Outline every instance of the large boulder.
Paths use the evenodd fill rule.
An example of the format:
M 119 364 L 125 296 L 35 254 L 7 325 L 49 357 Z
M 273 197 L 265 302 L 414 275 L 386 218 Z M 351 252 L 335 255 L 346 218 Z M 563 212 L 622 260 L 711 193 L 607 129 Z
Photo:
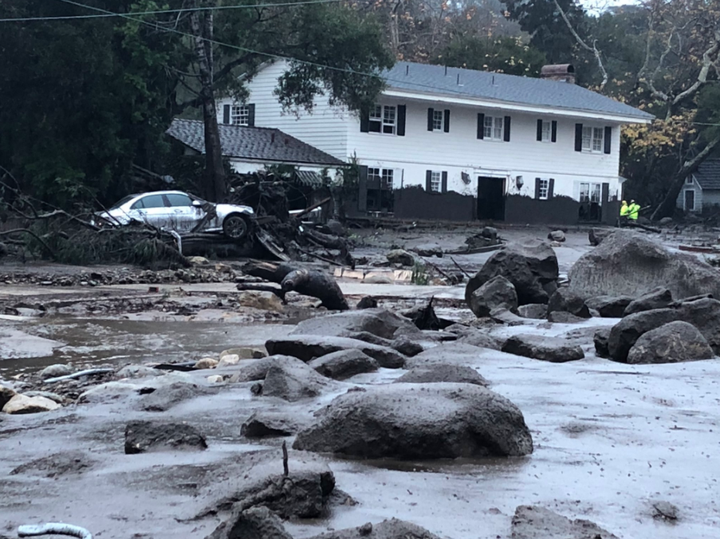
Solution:
M 492 255 L 476 275 L 469 280 L 465 292 L 465 302 L 470 305 L 473 292 L 494 277 L 501 275 L 507 279 L 514 285 L 520 305 L 532 303 L 548 303 L 549 295 L 545 288 L 553 290 L 559 274 L 557 258 L 552 248 L 546 242 L 532 242 L 525 244 L 518 244 L 510 246 Z
M 292 356 L 282 355 L 273 355 L 253 361 L 243 362 L 237 371 L 231 377 L 230 381 L 235 383 L 240 382 L 244 382 L 264 380 L 271 367 L 278 365 L 299 365 L 305 363 L 297 358 Z
M 405 266 L 412 267 L 415 263 L 415 259 L 413 255 L 407 251 L 402 249 L 396 249 L 389 251 L 386 255 L 388 262 L 395 264 L 399 264 Z
M 319 357 L 338 351 L 356 349 L 375 359 L 380 366 L 387 368 L 402 368 L 405 363 L 405 356 L 390 348 L 354 339 L 342 337 L 324 337 L 320 335 L 302 335 L 294 333 L 286 337 L 268 340 L 265 345 L 270 354 L 290 355 L 307 362 Z
M 662 287 L 658 287 L 642 295 L 628 304 L 623 314 L 624 315 L 628 315 L 649 310 L 665 308 L 671 306 L 673 299 L 671 291 L 663 286 Z
M 536 506 L 518 506 L 512 521 L 512 532 L 511 539 L 618 539 L 618 537 L 590 521 L 582 519 L 572 520 L 544 508 Z
M 166 411 L 180 403 L 200 396 L 210 394 L 210 390 L 197 385 L 183 382 L 173 382 L 175 383 L 161 386 L 149 393 L 143 395 L 138 404 L 138 408 L 143 411 L 156 412 L 162 412 Z
M 357 374 L 376 371 L 379 367 L 377 361 L 359 350 L 351 349 L 353 350 L 343 350 L 326 355 L 311 361 L 308 365 L 321 375 L 337 380 L 343 380 L 351 377 Z
M 61 407 L 58 403 L 50 399 L 40 396 L 33 397 L 20 394 L 14 394 L 5 404 L 1 411 L 8 414 L 28 414 L 45 412 L 55 410 Z
M 473 384 L 485 387 L 489 385 L 488 381 L 475 370 L 472 367 L 447 364 L 438 364 L 412 368 L 406 373 L 395 381 L 395 383 L 440 383 L 444 382 L 455 383 L 464 383 Z
M 589 309 L 582 298 L 571 292 L 567 288 L 563 287 L 558 289 L 551 297 L 548 304 L 548 313 L 559 312 L 567 312 L 581 318 L 590 318 L 591 316 Z
M 408 319 L 385 309 L 378 308 L 355 311 L 349 311 L 305 320 L 300 322 L 291 334 L 349 337 L 356 333 L 367 332 L 383 338 L 391 340 L 403 336 L 418 340 L 423 338 L 422 332 Z
M 327 378 L 319 374 L 309 365 L 302 363 L 296 364 L 286 363 L 271 366 L 266 375 L 262 388 L 262 395 L 268 397 L 277 397 L 290 402 L 316 397 L 332 387 L 333 383 Z
M 623 318 L 619 323 L 612 327 L 608 340 L 608 351 L 611 358 L 620 362 L 626 362 L 628 353 L 639 337 L 648 331 L 659 327 L 665 324 L 681 319 L 679 310 L 667 308 L 642 312 L 630 315 Z
M 281 520 L 275 514 L 265 507 L 252 507 L 245 510 L 236 507 L 229 518 L 218 526 L 206 539 L 292 539 L 291 535 L 285 530 Z
M 610 318 L 620 318 L 624 316 L 626 307 L 633 301 L 633 297 L 629 296 L 614 296 L 602 295 L 587 299 L 585 302 L 589 309 L 597 310 L 601 317 Z
M 511 282 L 500 274 L 486 282 L 472 293 L 470 297 L 469 307 L 478 318 L 489 316 L 490 312 L 497 307 L 502 307 L 512 311 L 516 310 L 518 306 L 518 298 L 515 288 Z
M 715 354 L 699 330 L 689 323 L 681 321 L 674 321 L 649 331 L 640 336 L 628 353 L 627 363 L 636 364 L 669 363 L 707 359 L 713 358 Z
M 519 409 L 507 399 L 483 387 L 469 384 L 436 383 L 421 386 L 413 384 L 395 384 L 373 387 L 365 391 L 348 392 L 332 401 L 327 407 L 317 414 L 317 423 L 298 434 L 293 447 L 297 449 L 342 454 L 364 458 L 426 459 L 485 456 L 490 455 L 513 456 L 527 455 L 533 451 L 532 438 Z
M 539 335 L 522 334 L 510 337 L 504 344 L 502 348 L 503 352 L 546 361 L 557 363 L 583 359 L 585 354 L 579 345 L 574 345 L 565 340 L 559 338 L 539 336 Z
M 6 403 L 10 401 L 17 393 L 11 388 L 0 385 L 0 411 L 4 407 Z
M 676 305 L 680 312 L 680 319 L 688 322 L 695 326 L 702 334 L 716 354 L 720 354 L 720 302 L 716 299 L 700 297 L 700 299 L 683 301 Z
M 355 528 L 328 532 L 309 538 L 312 539 L 441 539 L 436 535 L 431 533 L 425 529 L 411 523 L 393 518 L 376 524 L 367 523 Z
M 74 372 L 73 368 L 68 365 L 64 364 L 54 364 L 47 367 L 40 371 L 39 375 L 42 379 L 46 379 L 70 375 Z
M 720 272 L 708 264 L 689 254 L 671 252 L 659 244 L 641 235 L 626 231 L 618 231 L 611 234 L 595 249 L 585 254 L 574 264 L 569 273 L 570 289 L 582 298 L 588 298 L 601 295 L 621 296 L 626 295 L 637 296 L 648 292 L 659 286 L 667 287 L 676 299 L 680 299 L 711 292 L 715 297 L 720 297 Z
M 160 451 L 172 449 L 179 450 L 207 450 L 207 444 L 203 435 L 198 432 L 196 428 L 185 423 L 171 423 L 135 420 L 128 423 L 125 430 L 125 454 L 136 454 L 154 451 Z

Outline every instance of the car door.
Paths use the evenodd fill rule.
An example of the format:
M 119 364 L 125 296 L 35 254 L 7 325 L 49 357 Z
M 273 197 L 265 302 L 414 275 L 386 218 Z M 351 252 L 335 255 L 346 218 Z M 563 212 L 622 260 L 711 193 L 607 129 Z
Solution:
M 148 194 L 138 199 L 131 207 L 131 216 L 135 219 L 156 227 L 168 227 L 170 223 L 171 212 L 171 208 L 167 207 L 162 195 L 160 194 Z
M 170 210 L 171 219 L 171 223 L 170 227 L 174 230 L 181 232 L 188 232 L 193 229 L 196 224 L 204 213 L 202 209 L 192 206 L 192 199 L 187 194 L 181 193 L 166 193 L 164 196 L 167 204 Z

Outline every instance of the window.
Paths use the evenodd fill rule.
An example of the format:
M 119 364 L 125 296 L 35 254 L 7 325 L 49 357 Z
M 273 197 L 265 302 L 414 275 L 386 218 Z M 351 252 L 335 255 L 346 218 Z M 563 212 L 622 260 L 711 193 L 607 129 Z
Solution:
M 503 125 L 504 117 L 497 117 L 485 116 L 484 123 L 484 138 L 492 140 L 503 140 Z
M 601 183 L 581 183 L 579 193 L 579 201 L 582 202 L 600 203 L 601 199 Z
M 369 120 L 369 132 L 388 134 L 396 134 L 396 106 L 381 105 L 377 105 L 370 111 Z
M 685 211 L 695 211 L 695 194 L 694 190 L 689 189 L 684 191 L 685 199 Z
M 430 188 L 431 192 L 441 192 L 441 172 L 432 171 L 430 178 Z
M 432 127 L 433 131 L 443 131 L 443 110 L 434 110 L 432 120 Z
M 538 178 L 538 198 L 542 200 L 547 200 L 549 191 L 549 179 L 544 179 Z
M 382 188 L 389 189 L 393 189 L 393 169 L 382 169 L 381 178 L 381 184 Z
M 552 129 L 550 121 L 542 121 L 541 134 L 541 142 L 551 142 L 552 134 Z
M 150 195 L 144 197 L 140 199 L 132 205 L 131 209 L 135 210 L 142 209 L 162 208 L 165 207 L 162 195 Z
M 685 183 L 688 184 L 693 184 L 693 179 L 692 175 L 687 177 Z
M 231 124 L 236 125 L 245 126 L 249 126 L 250 120 L 250 107 L 247 105 L 233 105 L 231 109 Z
M 367 173 L 368 183 L 375 182 L 374 185 L 378 185 L 380 189 L 393 189 L 393 183 L 394 169 L 368 168 L 368 175 Z
M 167 194 L 166 197 L 169 203 L 170 207 L 184 207 L 191 206 L 192 202 L 191 198 L 187 195 L 183 194 Z
M 583 126 L 582 131 L 582 151 L 595 152 L 599 153 L 603 151 L 604 133 L 604 128 L 590 127 Z

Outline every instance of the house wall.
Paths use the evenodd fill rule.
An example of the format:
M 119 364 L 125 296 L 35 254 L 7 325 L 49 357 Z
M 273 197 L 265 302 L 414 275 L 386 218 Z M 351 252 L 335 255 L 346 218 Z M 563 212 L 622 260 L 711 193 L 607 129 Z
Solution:
M 720 190 L 707 190 L 701 191 L 702 201 L 702 205 L 703 209 L 711 208 L 716 205 L 720 205 Z
M 706 198 L 702 189 L 694 176 L 691 176 L 692 183 L 687 183 L 687 179 L 676 200 L 676 207 L 684 211 L 689 211 L 698 212 L 702 211 L 703 205 L 710 203 L 710 204 L 714 203 Z M 685 206 L 685 192 L 690 190 L 694 191 L 695 195 L 695 206 L 694 210 L 688 210 Z M 717 202 L 720 203 L 720 196 Z

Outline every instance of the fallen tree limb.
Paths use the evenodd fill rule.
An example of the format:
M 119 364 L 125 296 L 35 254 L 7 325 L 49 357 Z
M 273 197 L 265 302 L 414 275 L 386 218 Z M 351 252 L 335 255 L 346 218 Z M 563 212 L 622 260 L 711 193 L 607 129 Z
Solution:
M 472 276 L 466 272 L 456 261 L 451 255 L 449 258 L 453 263 L 466 277 L 470 278 Z
M 309 213 L 315 209 L 322 206 L 330 201 L 332 199 L 329 197 L 325 199 L 324 199 L 317 203 L 310 206 L 301 212 L 293 216 L 295 219 L 299 219 L 305 215 Z
M 67 375 L 51 378 L 44 380 L 44 383 L 54 383 L 62 381 L 80 378 L 86 376 L 94 375 L 103 374 L 114 372 L 114 368 L 96 368 L 94 369 L 89 369 L 81 371 Z
M 47 245 L 47 243 L 34 232 L 28 229 L 23 228 L 21 229 L 14 229 L 7 231 L 0 232 L 0 236 L 9 235 L 15 233 L 25 233 L 30 235 L 36 239 L 43 247 L 51 257 L 56 261 L 57 257 L 53 250 Z
M 47 535 L 67 535 L 77 537 L 81 539 L 92 539 L 92 534 L 84 528 L 78 526 L 62 523 L 48 523 L 40 525 L 22 525 L 18 527 L 18 537 L 25 537 Z

